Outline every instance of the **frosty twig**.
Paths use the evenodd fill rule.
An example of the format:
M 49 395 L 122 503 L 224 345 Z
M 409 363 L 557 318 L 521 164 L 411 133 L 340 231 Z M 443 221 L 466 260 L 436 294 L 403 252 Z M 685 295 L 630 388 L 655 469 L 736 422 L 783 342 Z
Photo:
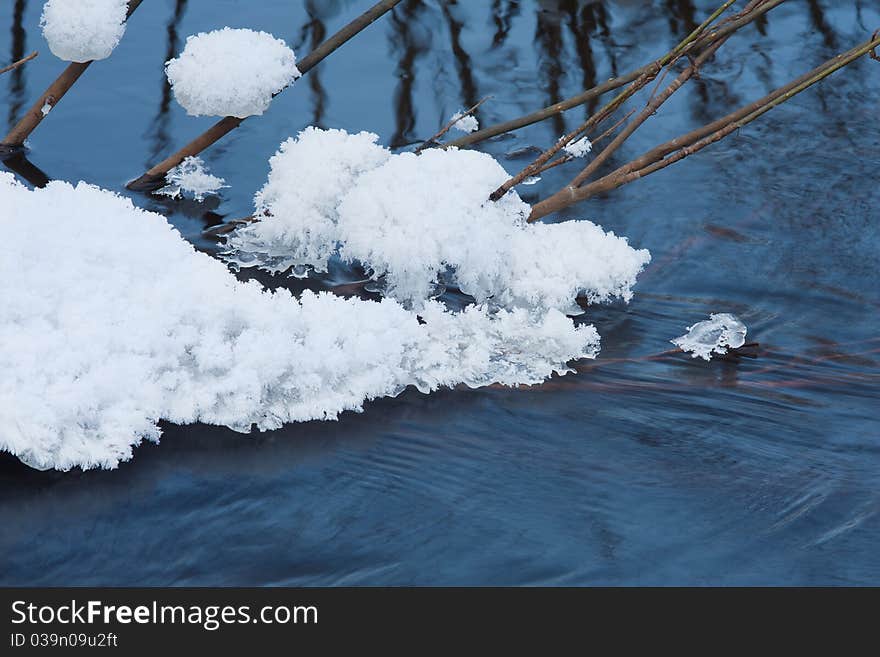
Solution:
M 653 96 L 645 109 L 588 167 L 599 166 L 648 118 L 679 88 L 697 72 L 699 66 L 712 56 L 733 31 L 729 27 L 736 23 L 735 31 L 785 0 L 752 0 L 738 17 L 745 20 L 729 21 L 724 31 L 717 29 L 706 34 L 706 30 L 734 3 L 729 0 L 721 5 L 699 26 L 664 56 L 642 69 L 642 73 L 626 89 L 575 129 L 564 136 L 520 172 L 492 193 L 489 198 L 495 202 L 514 187 L 529 177 L 547 169 L 546 164 L 561 150 L 578 138 L 588 133 L 616 110 L 625 102 L 652 81 L 663 69 L 668 70 L 682 55 L 688 55 L 699 46 L 706 46 L 701 54 L 676 79 L 660 96 Z
M 575 96 L 520 117 L 481 129 L 450 142 L 444 146 L 465 147 L 540 122 L 574 108 L 585 104 L 598 97 L 622 87 L 646 75 L 652 79 L 675 57 L 681 54 L 685 47 L 696 45 L 698 40 L 705 44 L 705 40 L 714 40 L 729 34 L 745 24 L 741 16 L 726 23 L 717 30 L 705 33 L 706 27 L 734 3 L 726 2 L 702 24 L 672 50 L 659 59 L 618 77 L 610 79 Z M 785 0 L 758 0 L 752 4 L 758 15 L 765 13 Z M 745 20 L 750 23 L 757 15 Z
M 549 214 L 594 196 L 614 189 L 664 168 L 720 140 L 798 94 L 860 58 L 873 52 L 880 44 L 880 35 L 876 34 L 872 39 L 826 62 L 786 85 L 777 89 L 761 99 L 743 107 L 717 120 L 658 146 L 636 159 L 601 178 L 585 185 L 570 184 L 550 197 L 533 206 L 529 221 L 534 221 Z

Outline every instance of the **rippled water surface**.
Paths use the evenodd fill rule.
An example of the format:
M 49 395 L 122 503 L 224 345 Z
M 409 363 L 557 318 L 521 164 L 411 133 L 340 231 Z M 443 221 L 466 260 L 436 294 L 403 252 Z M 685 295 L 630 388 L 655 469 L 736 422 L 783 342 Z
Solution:
M 589 218 L 651 250 L 654 257 L 630 304 L 592 309 L 588 318 L 604 337 L 602 354 L 570 375 L 531 389 L 452 390 L 426 396 L 412 390 L 331 423 L 293 424 L 273 433 L 245 436 L 221 428 L 165 426 L 161 444 L 138 447 L 134 460 L 111 472 L 37 473 L 5 454 L 0 457 L 0 583 L 41 585 L 608 584 L 880 584 L 880 469 L 878 289 L 880 194 L 880 64 L 865 59 L 737 133 L 674 167 L 568 211 L 569 216 Z M 385 144 L 402 147 L 432 135 L 451 113 L 491 94 L 478 115 L 484 126 L 536 109 L 662 54 L 719 4 L 708 0 L 473 0 L 454 2 L 404 0 L 396 10 L 339 51 L 205 156 L 213 171 L 231 186 L 203 205 L 133 195 L 136 203 L 162 212 L 201 249 L 217 248 L 200 231 L 227 218 L 247 215 L 278 143 L 308 125 L 375 131 Z M 162 63 L 181 49 L 186 35 L 227 25 L 269 30 L 305 52 L 369 5 L 367 1 L 144 0 L 115 55 L 92 66 L 31 139 L 30 160 L 52 178 L 87 181 L 121 192 L 125 182 L 211 124 L 186 116 L 164 86 Z M 880 6 L 872 0 L 791 0 L 729 41 L 691 87 L 681 90 L 617 155 L 618 164 L 658 143 L 743 105 L 869 36 L 880 24 Z M 0 64 L 39 48 L 41 57 L 0 80 L 0 124 L 11 124 L 64 66 L 50 55 L 38 29 L 41 1 L 3 0 L 0 4 Z M 669 340 L 712 311 L 741 316 L 761 346 L 757 360 L 706 363 L 667 353 Z M 585 117 L 581 107 L 560 118 L 482 145 L 514 173 L 533 155 L 523 149 L 546 146 Z M 530 202 L 551 194 L 576 173 L 577 164 L 552 170 L 522 194 Z

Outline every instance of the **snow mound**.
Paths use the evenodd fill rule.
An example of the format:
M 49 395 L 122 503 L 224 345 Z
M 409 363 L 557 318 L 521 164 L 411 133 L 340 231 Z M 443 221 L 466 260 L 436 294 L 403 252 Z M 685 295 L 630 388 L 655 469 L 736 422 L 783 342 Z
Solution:
M 461 111 L 454 113 L 449 122 L 455 122 L 452 126 L 452 128 L 463 132 L 470 133 L 477 131 L 479 128 L 479 121 L 472 115 L 466 115 Z
M 305 292 L 299 300 L 286 291 L 268 292 L 255 283 L 239 282 L 220 261 L 195 251 L 162 216 L 136 208 L 128 200 L 86 184 L 53 183 L 32 192 L 0 172 L 0 226 L 8 247 L 0 263 L 0 345 L 0 447 L 36 468 L 113 467 L 132 456 L 133 447 L 144 439 L 159 440 L 158 422 L 223 424 L 239 431 L 276 428 L 287 422 L 333 419 L 346 410 L 361 411 L 366 400 L 397 394 L 409 385 L 427 393 L 441 386 L 538 383 L 555 372 L 566 373 L 568 360 L 596 355 L 599 338 L 592 326 L 576 326 L 558 311 L 539 314 L 518 310 L 493 313 L 475 306 L 454 315 L 436 302 L 426 303 L 419 317 L 392 300 L 373 302 Z
M 272 97 L 300 76 L 294 53 L 283 41 L 265 32 L 225 27 L 219 30 L 188 37 L 184 51 L 176 58 L 166 63 L 166 73 L 177 100 L 191 116 L 232 116 L 240 118 L 263 114 L 270 104 Z
M 206 195 L 215 193 L 220 189 L 226 187 L 224 179 L 210 174 L 204 161 L 198 157 L 186 157 L 181 164 L 169 171 L 166 177 L 168 185 L 157 192 L 177 199 L 185 193 L 191 194 L 195 200 L 202 201 Z
M 375 134 L 350 135 L 342 131 L 308 128 L 295 139 L 288 139 L 272 159 L 268 183 L 256 196 L 256 216 L 262 220 L 238 229 L 229 236 L 227 259 L 238 266 L 256 266 L 277 273 L 291 268 L 299 276 L 307 266 L 325 271 L 328 258 L 336 252 L 346 261 L 362 263 L 384 286 L 384 293 L 416 309 L 436 291 L 438 283 L 454 284 L 479 302 L 507 308 L 570 310 L 579 294 L 596 303 L 618 297 L 628 301 L 637 276 L 651 257 L 647 250 L 635 250 L 623 239 L 587 221 L 571 221 L 550 225 L 530 225 L 525 222 L 531 208 L 513 190 L 497 202 L 488 201 L 489 194 L 509 178 L 507 171 L 488 154 L 451 148 L 393 155 L 377 145 Z
M 85 62 L 108 58 L 125 34 L 128 0 L 48 0 L 44 6 L 40 22 L 43 33 L 51 51 L 55 56 L 63 60 L 73 62 Z
M 725 355 L 729 348 L 738 348 L 744 346 L 747 329 L 746 325 L 732 314 L 726 313 L 710 314 L 709 319 L 697 323 L 687 328 L 688 333 L 670 341 L 687 353 L 691 353 L 692 357 L 710 360 L 713 353 Z

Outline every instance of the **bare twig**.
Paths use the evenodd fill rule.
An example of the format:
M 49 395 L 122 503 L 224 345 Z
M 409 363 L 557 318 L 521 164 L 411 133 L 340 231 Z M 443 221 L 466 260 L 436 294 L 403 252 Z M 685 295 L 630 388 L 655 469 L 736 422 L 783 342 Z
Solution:
M 38 51 L 35 51 L 27 56 L 1 69 L 0 70 L 0 75 L 1 75 L 16 69 L 31 60 L 38 56 Z
M 490 200 L 496 201 L 503 197 L 508 191 L 528 178 L 546 169 L 545 164 L 575 139 L 586 133 L 610 115 L 627 100 L 643 88 L 665 68 L 668 69 L 683 54 L 688 54 L 696 45 L 705 43 L 700 39 L 708 27 L 733 4 L 733 0 L 728 0 L 721 5 L 701 24 L 664 56 L 647 67 L 643 67 L 644 71 L 629 87 L 577 128 L 564 136 L 521 171 L 495 190 L 490 196 Z M 659 99 L 651 98 L 645 111 L 622 133 L 588 165 L 589 174 L 598 167 L 675 91 L 696 73 L 700 64 L 713 55 L 726 39 L 726 35 L 709 42 L 705 42 L 706 49 L 677 79 Z M 747 14 L 762 4 L 762 0 L 752 0 L 741 14 Z M 773 0 L 777 4 L 785 0 Z
M 209 237 L 219 237 L 229 233 L 242 226 L 258 221 L 258 216 L 250 215 L 245 217 L 234 219 L 225 223 L 210 227 L 202 231 L 202 234 Z
M 164 186 L 166 174 L 188 157 L 196 156 L 240 125 L 245 119 L 228 116 L 221 119 L 205 132 L 178 151 L 153 167 L 138 178 L 128 183 L 127 188 L 138 191 L 151 191 Z M 397 5 L 402 0 L 382 0 L 321 44 L 299 62 L 297 66 L 302 74 L 306 73 L 328 56 Z
M 39 98 L 6 136 L 0 144 L 0 151 L 14 151 L 20 148 L 30 135 L 85 71 L 92 62 L 74 63 L 69 64 L 62 73 Z M 143 1 L 141 0 L 129 0 L 126 21 Z
M 541 174 L 548 170 L 573 161 L 576 157 L 566 153 L 565 155 L 550 162 L 544 165 L 540 168 L 534 171 L 531 175 L 536 176 Z M 598 144 L 609 136 L 635 113 L 635 110 L 632 110 L 619 120 L 607 130 L 590 142 L 594 145 Z
M 660 170 L 718 141 L 846 66 L 875 50 L 880 44 L 880 32 L 874 38 L 832 59 L 761 99 L 702 127 L 662 144 L 609 174 L 587 185 L 578 187 L 570 185 L 534 206 L 529 221 L 533 221 L 598 194 L 606 192 Z
M 464 117 L 473 115 L 479 107 L 492 97 L 488 96 L 483 98 L 473 106 L 445 124 L 439 131 L 420 145 L 414 152 L 418 153 L 434 145 L 438 145 L 440 139 L 460 121 Z
M 526 115 L 492 126 L 487 127 L 448 143 L 443 147 L 465 147 L 545 120 L 579 106 L 583 105 L 604 94 L 613 91 L 639 79 L 643 76 L 647 76 L 647 81 L 653 79 L 663 67 L 679 55 L 686 47 L 693 47 L 698 38 L 712 36 L 703 34 L 708 25 L 724 11 L 716 10 L 709 19 L 664 56 L 657 60 L 618 77 L 610 79 L 577 95 Z M 725 2 L 723 6 L 725 11 L 733 2 Z M 777 3 L 785 0 L 777 0 Z

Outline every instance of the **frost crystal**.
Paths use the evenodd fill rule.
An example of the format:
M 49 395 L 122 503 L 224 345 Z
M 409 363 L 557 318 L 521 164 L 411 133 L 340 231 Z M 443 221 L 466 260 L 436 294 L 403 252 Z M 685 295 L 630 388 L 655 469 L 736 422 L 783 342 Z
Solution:
M 482 302 L 488 301 L 499 307 L 568 310 L 581 293 L 594 302 L 618 297 L 628 300 L 636 277 L 650 258 L 648 251 L 631 249 L 626 240 L 584 220 L 533 226 L 525 222 L 531 208 L 512 191 L 497 202 L 488 201 L 489 194 L 510 176 L 489 154 L 453 149 L 394 155 L 375 144 L 376 135 L 310 128 L 284 143 L 272 160 L 268 183 L 256 196 L 256 214 L 262 220 L 237 230 L 228 238 L 228 259 L 239 266 L 256 266 L 275 272 L 306 264 L 324 271 L 329 257 L 337 251 L 345 261 L 359 262 L 385 283 L 385 294 L 416 308 L 432 294 L 441 278 Z
M 479 129 L 479 121 L 472 115 L 465 115 L 462 111 L 457 112 L 450 118 L 450 122 L 455 121 L 452 128 L 463 132 L 470 133 Z
M 127 0 L 48 0 L 44 6 L 40 23 L 45 38 L 52 53 L 62 60 L 74 62 L 85 62 L 104 59 L 109 57 L 122 38 L 126 27 L 125 22 L 128 4 Z
M 177 100 L 190 115 L 231 116 L 242 118 L 252 115 L 261 115 L 269 106 L 273 96 L 300 76 L 294 53 L 284 42 L 267 33 L 226 27 L 220 30 L 188 37 L 184 51 L 166 64 L 166 73 Z
M 599 338 L 591 326 L 576 326 L 557 310 L 537 315 L 523 310 L 491 312 L 477 306 L 452 314 L 437 302 L 426 302 L 419 317 L 390 299 L 374 302 L 306 292 L 298 300 L 285 291 L 269 293 L 255 283 L 239 282 L 220 261 L 195 251 L 162 216 L 135 208 L 128 200 L 83 183 L 75 187 L 59 181 L 31 192 L 7 173 L 0 173 L 0 228 L 9 247 L 0 261 L 0 345 L 0 448 L 37 468 L 112 467 L 132 456 L 132 448 L 144 439 L 159 440 L 158 422 L 223 424 L 239 431 L 276 428 L 287 422 L 335 419 L 342 411 L 361 411 L 366 400 L 397 394 L 409 385 L 427 393 L 441 386 L 538 383 L 555 372 L 565 373 L 570 359 L 595 356 Z
M 563 147 L 563 151 L 576 158 L 583 157 L 592 150 L 592 142 L 586 137 L 572 142 Z
M 205 195 L 213 193 L 227 186 L 224 179 L 213 175 L 209 173 L 203 160 L 198 157 L 187 157 L 181 164 L 170 170 L 166 177 L 169 184 L 157 193 L 177 198 L 184 192 L 188 192 L 198 201 L 203 200 Z
M 728 348 L 738 348 L 744 345 L 747 331 L 746 325 L 733 315 L 726 313 L 710 314 L 710 318 L 688 327 L 688 333 L 670 341 L 685 352 L 691 353 L 693 358 L 699 357 L 707 360 L 711 359 L 712 353 L 723 354 L 727 353 Z

